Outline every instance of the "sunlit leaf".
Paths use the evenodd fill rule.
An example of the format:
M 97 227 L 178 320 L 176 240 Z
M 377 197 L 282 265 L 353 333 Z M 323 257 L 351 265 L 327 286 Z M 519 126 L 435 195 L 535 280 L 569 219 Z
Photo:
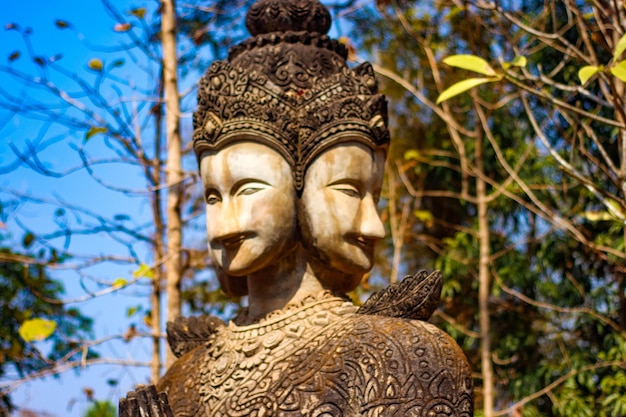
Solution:
M 511 66 L 521 67 L 525 67 L 527 65 L 527 61 L 526 57 L 522 56 L 516 56 L 510 63 Z
M 449 99 L 466 91 L 474 87 L 482 84 L 497 81 L 499 80 L 496 78 L 471 78 L 459 82 L 454 84 L 442 92 L 437 99 L 436 104 L 438 104 Z
M 105 133 L 109 130 L 107 128 L 103 127 L 92 126 L 87 132 L 85 136 L 85 141 L 89 140 L 89 139 L 95 135 L 103 133 Z
M 626 60 L 620 62 L 616 65 L 610 68 L 611 73 L 616 77 L 621 80 L 621 81 L 626 82 Z
M 616 46 L 613 57 L 613 60 L 616 61 L 619 59 L 622 54 L 626 49 L 626 32 L 619 40 Z
M 5 30 L 18 30 L 19 28 L 19 26 L 17 24 L 13 23 L 9 23 L 5 25 Z
M 9 55 L 8 59 L 11 63 L 20 57 L 20 53 L 19 51 L 15 51 Z
M 419 151 L 416 149 L 412 149 L 407 151 L 404 153 L 404 159 L 407 160 L 415 160 L 419 159 L 420 155 Z
M 130 14 L 139 18 L 142 19 L 144 18 L 146 11 L 146 9 L 144 8 L 136 8 L 130 10 L 129 13 Z
M 102 71 L 103 67 L 103 63 L 101 59 L 97 58 L 92 58 L 88 63 L 88 67 L 93 70 L 96 71 Z
M 473 55 L 468 55 L 462 54 L 460 55 L 453 55 L 448 57 L 443 60 L 444 63 L 450 66 L 468 70 L 476 72 L 482 74 L 490 76 L 495 76 L 496 74 L 495 70 L 483 59 L 477 56 Z
M 135 271 L 133 272 L 133 276 L 136 278 L 146 277 L 151 279 L 154 278 L 154 271 L 148 265 L 144 264 L 140 264 L 139 268 Z
M 601 67 L 597 66 L 583 66 L 578 72 L 578 76 L 580 80 L 581 84 L 585 84 L 588 80 L 602 69 Z
M 58 19 L 58 20 L 55 21 L 55 24 L 58 28 L 63 29 L 69 28 L 72 25 L 66 21 Z
M 127 286 L 127 280 L 123 278 L 118 278 L 112 283 L 112 287 L 119 288 L 124 287 L 126 284 Z
M 113 29 L 117 32 L 125 32 L 131 29 L 132 26 L 131 23 L 119 23 L 115 25 Z
M 606 221 L 615 220 L 615 217 L 610 214 L 609 212 L 605 211 L 587 211 L 582 214 L 582 217 L 591 222 Z
M 425 224 L 427 228 L 433 225 L 434 220 L 434 216 L 431 211 L 425 210 L 415 210 L 414 213 L 415 217 Z
M 24 321 L 19 329 L 19 333 L 23 340 L 27 342 L 39 341 L 47 338 L 52 335 L 56 328 L 56 323 L 50 320 L 39 318 L 35 318 Z

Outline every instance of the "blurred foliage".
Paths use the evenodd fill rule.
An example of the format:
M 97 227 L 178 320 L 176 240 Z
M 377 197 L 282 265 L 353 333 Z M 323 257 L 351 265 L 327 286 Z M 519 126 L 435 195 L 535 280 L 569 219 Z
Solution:
M 348 16 L 354 26 L 351 40 L 358 56 L 371 58 L 378 66 L 381 90 L 389 99 L 393 143 L 389 154 L 387 190 L 384 216 L 393 230 L 391 219 L 400 217 L 406 204 L 412 213 L 399 243 L 389 238 L 379 257 L 379 276 L 389 277 L 393 252 L 402 250 L 400 271 L 434 268 L 443 270 L 442 307 L 432 320 L 451 334 L 465 350 L 473 370 L 481 371 L 478 298 L 479 234 L 477 218 L 477 179 L 487 182 L 491 285 L 489 299 L 491 358 L 495 380 L 495 412 L 528 416 L 624 416 L 626 364 L 624 341 L 626 326 L 624 227 L 610 212 L 626 207 L 620 168 L 626 163 L 626 155 L 621 154 L 624 130 L 591 118 L 597 115 L 622 124 L 623 93 L 600 73 L 581 89 L 577 73 L 594 55 L 599 63 L 609 62 L 614 54 L 610 42 L 617 41 L 626 21 L 623 9 L 613 16 L 587 2 L 505 2 L 493 8 L 482 2 L 410 1 L 377 2 L 378 8 L 360 8 Z M 498 72 L 498 79 L 457 96 L 438 106 L 435 101 L 446 88 L 477 75 L 458 66 L 475 71 L 484 61 Z M 450 66 L 444 63 L 446 57 L 467 53 L 483 59 Z M 477 414 L 482 415 L 482 377 L 475 379 Z M 547 41 L 533 34 L 558 32 Z M 541 132 L 534 129 L 532 120 L 538 120 Z M 519 98 L 522 94 L 528 102 L 527 108 Z M 594 41 L 585 44 L 585 35 Z M 537 139 L 542 134 L 546 144 Z
M 82 348 L 83 342 L 91 337 L 92 320 L 82 315 L 78 309 L 65 306 L 59 301 L 64 292 L 62 284 L 48 276 L 45 267 L 46 259 L 41 259 L 17 253 L 7 248 L 0 248 L 0 252 L 3 256 L 0 262 L 0 330 L 0 377 L 6 381 L 22 378 L 54 367 L 58 360 L 79 360 L 84 353 Z M 56 329 L 45 342 L 26 342 L 19 334 L 20 325 L 31 318 L 40 318 L 50 320 L 57 324 Z M 7 415 L 13 407 L 8 391 L 1 391 L 0 414 Z M 17 259 L 13 261 L 7 260 L 16 255 L 39 263 L 27 264 Z M 97 357 L 95 352 L 88 350 L 86 358 Z

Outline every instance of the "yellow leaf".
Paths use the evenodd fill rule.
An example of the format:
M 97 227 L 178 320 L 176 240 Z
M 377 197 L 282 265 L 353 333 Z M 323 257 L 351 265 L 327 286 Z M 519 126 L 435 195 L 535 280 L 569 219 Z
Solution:
M 27 342 L 31 342 L 43 340 L 49 337 L 53 333 L 56 328 L 56 323 L 53 321 L 40 318 L 36 318 L 27 320 L 21 325 L 18 331 L 23 340 Z
M 428 227 L 432 227 L 434 220 L 434 216 L 430 211 L 426 210 L 416 210 L 415 212 L 414 210 L 414 215 Z
M 419 151 L 416 149 L 412 149 L 407 151 L 404 153 L 404 159 L 407 160 L 415 160 L 419 159 L 420 155 Z
M 619 40 L 616 46 L 614 53 L 613 60 L 616 61 L 622 54 L 626 48 L 626 32 Z
M 152 279 L 154 278 L 154 271 L 148 265 L 144 264 L 140 264 L 139 268 L 137 270 L 133 272 L 133 276 L 136 278 L 146 277 Z
M 624 82 L 626 82 L 626 60 L 620 62 L 616 65 L 610 68 L 611 73 L 617 78 Z
M 578 74 L 581 84 L 585 84 L 591 77 L 601 70 L 601 67 L 595 66 L 583 66 L 578 72 Z
M 476 72 L 482 74 L 490 76 L 495 76 L 496 74 L 495 70 L 483 59 L 477 56 L 471 55 L 455 55 L 447 57 L 443 61 L 444 63 L 450 66 L 468 70 Z
M 510 62 L 511 67 L 512 66 L 521 67 L 525 67 L 527 64 L 527 59 L 523 56 L 516 56 L 513 61 Z
M 94 58 L 89 61 L 88 66 L 91 69 L 98 72 L 102 71 L 103 67 L 103 61 L 98 58 Z
M 127 280 L 123 278 L 118 278 L 112 283 L 112 287 L 120 288 L 125 286 L 127 284 Z
M 104 127 L 100 127 L 92 126 L 88 131 L 85 136 L 85 141 L 89 140 L 92 136 L 102 133 L 107 133 L 108 129 Z
M 602 221 L 606 221 L 615 220 L 615 217 L 610 214 L 609 212 L 605 211 L 587 211 L 583 213 L 582 217 L 592 222 Z
M 498 78 L 471 78 L 459 82 L 454 84 L 442 92 L 437 99 L 436 104 L 438 104 L 481 84 L 498 81 Z
M 131 9 L 129 12 L 129 14 L 133 15 L 139 18 L 139 19 L 143 19 L 145 15 L 146 11 L 146 8 L 134 8 L 136 9 Z

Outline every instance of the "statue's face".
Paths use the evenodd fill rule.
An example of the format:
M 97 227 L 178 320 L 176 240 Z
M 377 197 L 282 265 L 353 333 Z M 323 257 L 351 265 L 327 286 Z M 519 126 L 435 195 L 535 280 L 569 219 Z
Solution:
M 276 262 L 290 248 L 294 246 L 296 230 L 295 211 L 295 195 L 291 170 L 287 162 L 277 152 L 266 146 L 251 142 L 240 142 L 228 146 L 217 152 L 206 152 L 202 154 L 200 168 L 206 204 L 207 230 L 210 254 L 213 260 L 226 274 L 234 276 L 244 276 L 257 271 Z
M 303 234 L 307 248 L 313 251 L 316 257 L 336 270 L 350 274 L 364 274 L 372 268 L 375 244 L 384 237 L 384 228 L 376 208 L 382 185 L 385 154 L 382 150 L 374 152 L 367 147 L 355 142 L 348 142 L 330 148 L 317 157 L 309 167 L 305 176 L 303 193 L 301 199 L 301 211 Z

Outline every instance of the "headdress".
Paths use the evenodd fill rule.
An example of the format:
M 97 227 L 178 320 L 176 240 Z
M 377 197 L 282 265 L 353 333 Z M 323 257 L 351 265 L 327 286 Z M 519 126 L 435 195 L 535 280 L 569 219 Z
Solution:
M 311 161 L 327 147 L 350 138 L 374 148 L 386 146 L 389 141 L 386 100 L 377 90 L 377 85 L 371 65 L 367 62 L 351 70 L 346 64 L 347 50 L 343 44 L 327 36 L 331 21 L 329 11 L 317 0 L 258 0 L 248 11 L 245 24 L 253 37 L 232 48 L 227 60 L 214 62 L 200 81 L 198 92 L 198 108 L 194 115 L 194 148 L 198 159 L 204 150 L 216 150 L 235 141 L 249 140 L 266 144 L 281 153 L 291 166 L 296 189 L 301 192 L 305 170 Z

